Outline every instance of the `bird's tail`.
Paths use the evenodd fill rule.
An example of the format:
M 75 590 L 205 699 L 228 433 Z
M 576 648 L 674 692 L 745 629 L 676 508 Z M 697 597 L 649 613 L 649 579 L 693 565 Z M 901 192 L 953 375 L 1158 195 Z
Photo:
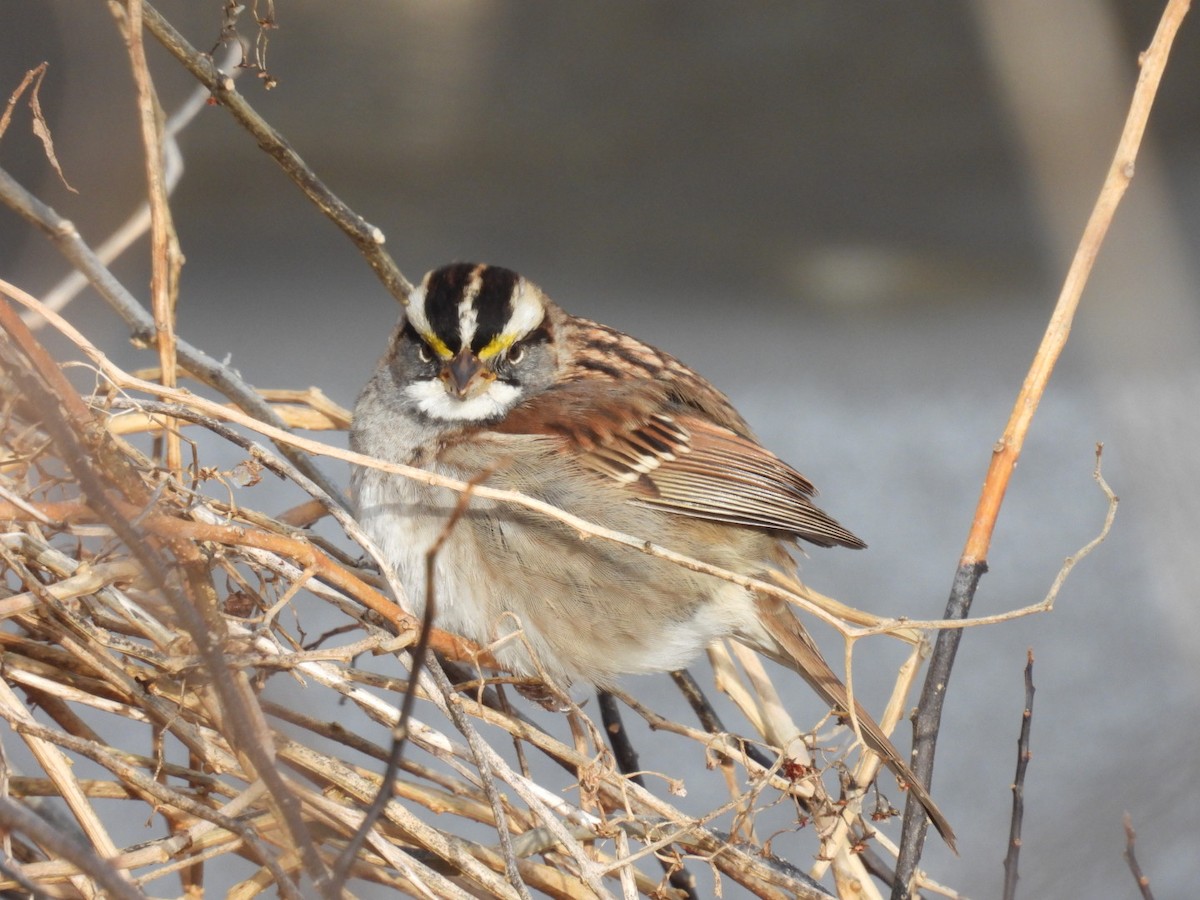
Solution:
M 768 656 L 798 672 L 831 708 L 850 712 L 850 700 L 846 687 L 830 667 L 803 626 L 782 600 L 760 596 L 756 599 L 761 623 L 777 647 L 756 647 Z M 887 766 L 922 805 L 935 827 L 952 850 L 956 851 L 954 831 L 927 789 L 903 759 L 897 749 L 871 715 L 855 700 L 854 711 L 862 738 L 870 750 L 880 755 Z

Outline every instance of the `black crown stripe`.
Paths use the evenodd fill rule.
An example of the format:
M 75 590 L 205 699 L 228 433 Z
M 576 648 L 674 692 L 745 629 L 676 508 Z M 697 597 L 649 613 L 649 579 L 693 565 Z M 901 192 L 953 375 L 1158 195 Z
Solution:
M 474 301 L 476 316 L 476 328 L 472 341 L 471 351 L 478 353 L 505 329 L 513 313 L 513 293 L 519 277 L 515 272 L 500 267 L 490 266 L 482 270 L 480 290 Z
M 425 313 L 433 334 L 440 338 L 453 353 L 457 353 L 461 346 L 458 306 L 477 266 L 469 263 L 457 263 L 440 268 L 429 275 L 425 296 Z

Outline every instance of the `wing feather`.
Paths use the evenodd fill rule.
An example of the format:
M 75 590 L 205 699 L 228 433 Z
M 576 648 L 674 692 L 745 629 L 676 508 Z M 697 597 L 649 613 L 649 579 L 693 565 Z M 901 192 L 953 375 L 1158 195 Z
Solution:
M 582 465 L 598 475 L 621 483 L 629 492 L 631 500 L 682 515 L 782 533 L 821 546 L 865 547 L 864 542 L 811 502 L 816 492 L 811 482 L 748 436 L 712 420 L 709 410 L 689 405 L 669 380 L 615 379 L 599 383 L 575 381 L 550 388 L 515 408 L 496 428 L 504 432 L 549 434 L 565 442 Z M 722 420 L 741 426 L 731 406 Z

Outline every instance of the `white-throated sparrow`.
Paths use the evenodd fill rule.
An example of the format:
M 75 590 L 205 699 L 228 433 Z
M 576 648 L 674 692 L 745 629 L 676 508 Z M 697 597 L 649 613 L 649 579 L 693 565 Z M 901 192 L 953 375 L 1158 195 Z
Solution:
M 671 356 L 606 326 L 566 314 L 537 287 L 510 270 L 492 266 L 457 263 L 429 273 L 412 295 L 386 354 L 356 403 L 351 434 L 352 449 L 383 460 L 420 467 L 468 482 L 486 473 L 486 484 L 531 495 L 585 519 L 744 575 L 795 570 L 787 546 L 798 539 L 822 546 L 864 547 L 863 542 L 812 503 L 813 484 L 761 446 L 723 394 Z M 437 624 L 486 645 L 518 630 L 523 634 L 496 645 L 495 658 L 519 674 L 536 674 L 539 667 L 563 686 L 578 678 L 602 687 L 624 674 L 680 669 L 715 639 L 732 637 L 797 671 L 832 708 L 849 710 L 847 691 L 785 602 L 610 542 L 582 539 L 574 529 L 521 507 L 475 497 L 436 558 Z M 354 471 L 352 489 L 360 521 L 394 567 L 418 614 L 425 603 L 425 553 L 443 530 L 460 496 L 365 466 Z M 954 840 L 948 823 L 886 735 L 860 704 L 854 709 L 864 739 L 917 796 L 946 840 Z

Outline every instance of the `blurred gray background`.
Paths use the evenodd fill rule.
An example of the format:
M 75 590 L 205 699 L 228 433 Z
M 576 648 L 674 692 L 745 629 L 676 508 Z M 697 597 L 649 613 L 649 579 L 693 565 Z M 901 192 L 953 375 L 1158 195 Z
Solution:
M 467 2 L 463 0 L 280 2 L 267 63 L 279 86 L 267 93 L 248 75 L 239 87 L 337 193 L 387 234 L 388 247 L 410 279 L 447 260 L 478 259 L 519 269 L 568 309 L 631 332 L 681 357 L 726 390 L 768 445 L 819 484 L 824 506 L 869 542 L 868 552 L 815 552 L 803 572 L 818 589 L 877 613 L 940 616 L 988 460 L 1049 315 L 1066 265 L 1108 165 L 1160 3 L 1085 0 L 802 4 Z M 1075 570 L 1052 614 L 966 633 L 949 693 L 933 790 L 960 833 L 960 858 L 931 841 L 924 867 L 970 897 L 999 895 L 1028 647 L 1037 657 L 1021 897 L 1134 897 L 1120 818 L 1128 810 L 1139 832 L 1138 857 L 1160 896 L 1189 896 L 1200 881 L 1200 674 L 1195 453 L 1200 362 L 1196 261 L 1200 206 L 1200 22 L 1186 22 L 1167 72 L 1130 193 L 1118 216 L 1011 485 L 974 612 L 989 615 L 1040 600 L 1064 559 L 1100 530 L 1106 501 L 1091 479 L 1094 443 L 1105 441 L 1105 474 L 1123 501 L 1111 539 Z M 207 108 L 181 138 L 188 166 L 173 207 L 185 254 L 179 332 L 262 387 L 318 386 L 347 406 L 370 372 L 398 310 L 354 251 L 219 108 Z M 30 66 L 51 62 L 42 97 L 74 195 L 55 182 L 21 115 L 0 146 L 0 163 L 99 242 L 144 194 L 129 64 L 104 4 L 7 0 L 0 7 L 0 94 L 6 95 Z M 0 209 L 0 275 L 38 294 L 65 270 L 43 241 Z M 91 293 L 69 306 L 67 315 L 126 366 L 154 365 Z M 214 45 L 221 17 L 218 0 L 163 2 L 158 7 L 200 48 Z M 878 707 L 898 654 L 884 641 L 857 649 L 856 688 Z M 168 111 L 193 87 L 188 77 L 148 38 L 149 57 Z M 145 241 L 113 267 L 138 296 L 148 295 Z M 629 680 L 635 692 L 670 703 L 666 677 Z M 645 768 L 669 768 L 674 761 L 643 736 Z M 816 718 L 818 703 L 787 681 L 802 720 Z M 809 837 L 774 847 L 801 866 Z M 698 813 L 723 801 L 693 791 L 689 802 Z

